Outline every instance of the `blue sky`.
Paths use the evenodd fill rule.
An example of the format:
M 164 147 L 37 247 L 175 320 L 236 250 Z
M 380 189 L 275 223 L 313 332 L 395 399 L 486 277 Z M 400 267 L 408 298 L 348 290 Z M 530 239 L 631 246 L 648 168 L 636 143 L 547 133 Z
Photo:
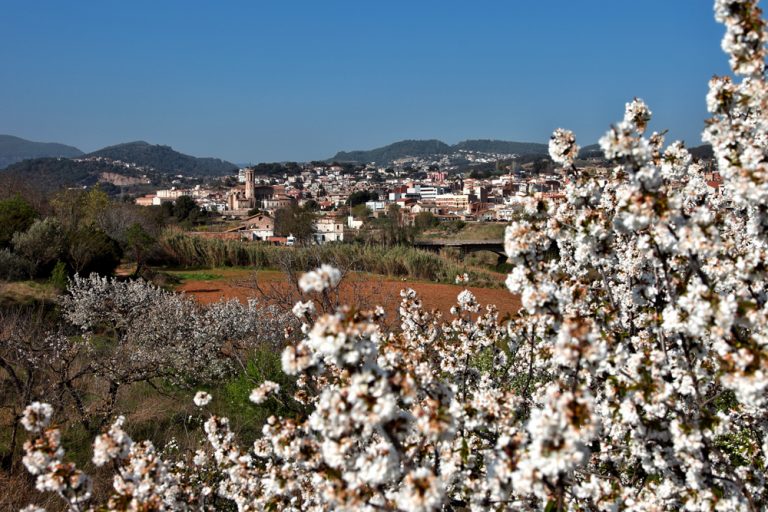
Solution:
M 636 96 L 645 99 L 655 114 L 651 129 L 670 129 L 670 136 L 697 146 L 707 113 L 704 98 L 710 76 L 728 73 L 727 59 L 720 49 L 723 28 L 714 22 L 709 0 L 646 0 L 454 1 L 450 0 L 324 1 L 62 1 L 2 0 L 0 58 L 0 132 L 36 140 L 69 143 L 87 152 L 115 143 L 139 140 L 168 145 L 195 156 L 214 156 L 237 162 L 321 159 L 341 150 L 369 149 L 407 138 L 437 138 L 449 143 L 475 138 L 545 142 L 556 127 L 572 128 L 582 146 L 593 142 L 623 114 L 624 103 Z

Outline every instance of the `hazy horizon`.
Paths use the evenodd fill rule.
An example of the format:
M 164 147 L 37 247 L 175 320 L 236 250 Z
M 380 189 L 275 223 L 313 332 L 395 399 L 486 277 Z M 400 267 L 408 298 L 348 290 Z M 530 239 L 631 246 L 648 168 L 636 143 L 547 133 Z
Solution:
M 728 73 L 727 59 L 718 46 L 724 30 L 714 22 L 711 5 L 702 1 L 645 2 L 642 10 L 628 3 L 554 1 L 543 5 L 484 2 L 471 4 L 429 1 L 413 5 L 397 1 L 379 5 L 364 5 L 348 1 L 267 5 L 239 2 L 211 5 L 202 2 L 62 3 L 12 0 L 4 3 L 3 29 L 5 44 L 0 47 L 0 132 L 31 140 L 67 144 L 88 152 L 110 145 L 139 140 L 166 145 L 187 154 L 220 158 L 237 163 L 324 159 L 342 150 L 372 149 L 405 139 L 439 139 L 450 144 L 469 139 L 496 139 L 544 143 L 557 126 L 574 130 L 581 145 L 593 144 L 622 113 L 625 101 L 642 97 L 654 112 L 653 130 L 669 129 L 669 137 L 698 145 L 707 114 L 704 100 L 710 76 Z

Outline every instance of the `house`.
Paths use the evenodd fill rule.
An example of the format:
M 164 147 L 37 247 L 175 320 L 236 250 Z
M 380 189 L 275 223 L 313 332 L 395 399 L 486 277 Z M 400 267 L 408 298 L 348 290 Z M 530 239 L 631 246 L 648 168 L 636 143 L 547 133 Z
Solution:
M 140 197 L 135 200 L 135 204 L 139 205 L 140 206 L 152 206 L 154 203 L 155 198 L 156 200 L 156 195 L 152 194 L 147 194 L 147 195 Z
M 321 245 L 330 242 L 343 242 L 346 234 L 348 235 L 345 219 L 329 215 L 317 219 L 314 224 L 314 240 L 316 244 Z
M 271 210 L 276 210 L 289 207 L 296 202 L 296 198 L 283 194 L 275 194 L 272 198 L 266 199 L 262 202 L 264 209 Z
M 274 235 L 274 229 L 275 223 L 274 218 L 267 214 L 262 213 L 246 218 L 239 226 L 227 230 L 228 232 L 239 233 L 245 238 L 251 240 L 266 240 Z
M 442 194 L 435 197 L 435 202 L 438 208 L 443 211 L 468 213 L 470 210 L 470 204 L 473 198 L 467 194 Z
M 356 219 L 354 216 L 350 215 L 347 218 L 347 224 L 349 228 L 354 229 L 360 229 L 363 225 L 365 220 L 361 219 Z
M 434 214 L 439 214 L 440 210 L 437 205 L 434 201 L 420 201 L 411 207 L 411 212 L 415 214 L 426 212 Z

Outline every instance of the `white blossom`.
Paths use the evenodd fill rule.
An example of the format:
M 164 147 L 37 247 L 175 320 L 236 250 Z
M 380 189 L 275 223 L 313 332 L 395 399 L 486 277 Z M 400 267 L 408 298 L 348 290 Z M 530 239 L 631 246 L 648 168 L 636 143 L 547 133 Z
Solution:
M 250 401 L 256 404 L 260 404 L 264 402 L 269 395 L 275 393 L 280 390 L 280 385 L 274 382 L 270 381 L 264 381 L 259 387 L 253 389 L 249 397 Z
M 195 395 L 193 399 L 194 404 L 199 407 L 203 407 L 209 404 L 212 398 L 212 397 L 209 393 L 202 391 L 198 391 Z
M 321 292 L 327 289 L 336 287 L 339 283 L 341 279 L 341 272 L 337 269 L 329 265 L 324 264 L 315 270 L 304 274 L 299 280 L 299 285 L 304 292 Z

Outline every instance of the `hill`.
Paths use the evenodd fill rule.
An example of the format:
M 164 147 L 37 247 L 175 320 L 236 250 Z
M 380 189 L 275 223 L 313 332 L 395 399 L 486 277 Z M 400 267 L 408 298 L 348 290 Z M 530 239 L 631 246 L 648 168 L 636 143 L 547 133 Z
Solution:
M 339 162 L 357 162 L 362 163 L 375 162 L 381 164 L 385 164 L 404 157 L 424 157 L 437 154 L 444 154 L 450 152 L 451 147 L 441 141 L 432 139 L 433 140 L 406 140 L 398 142 L 382 147 L 370 150 L 361 150 L 346 152 L 342 151 L 337 153 L 331 160 Z
M 64 187 L 76 187 L 93 185 L 98 182 L 99 174 L 112 169 L 107 162 L 73 160 L 68 158 L 37 158 L 24 160 L 8 166 L 1 174 L 7 178 L 14 178 L 26 183 L 41 192 L 51 192 Z
M 602 150 L 598 144 L 594 144 L 585 146 L 580 149 L 578 154 L 578 158 L 582 159 L 595 158 L 603 158 L 603 154 Z
M 142 141 L 136 141 L 107 147 L 86 155 L 86 157 L 98 157 L 121 161 L 127 163 L 132 163 L 138 166 L 148 167 L 160 172 L 172 174 L 182 174 L 191 176 L 222 175 L 231 173 L 239 169 L 236 165 L 229 162 L 214 158 L 198 158 L 175 151 L 169 146 L 155 145 Z
M 528 155 L 535 154 L 539 154 L 544 155 L 548 154 L 548 144 L 521 142 L 482 139 L 470 140 L 463 141 L 451 146 L 451 150 L 464 150 L 487 153 Z
M 693 157 L 698 160 L 710 160 L 714 158 L 714 153 L 711 145 L 707 144 L 696 146 L 697 147 L 688 148 L 688 150 Z
M 77 148 L 57 143 L 50 143 L 36 142 L 9 135 L 0 135 L 0 170 L 12 164 L 26 159 L 48 157 L 77 157 L 84 153 Z
M 483 139 L 477 140 L 466 140 L 451 146 L 439 140 L 431 139 L 429 140 L 405 140 L 371 150 L 343 151 L 339 152 L 327 161 L 365 163 L 375 162 L 380 165 L 386 165 L 396 160 L 408 157 L 424 157 L 437 156 L 455 153 L 461 150 L 486 153 L 529 155 L 547 155 L 547 144 Z

